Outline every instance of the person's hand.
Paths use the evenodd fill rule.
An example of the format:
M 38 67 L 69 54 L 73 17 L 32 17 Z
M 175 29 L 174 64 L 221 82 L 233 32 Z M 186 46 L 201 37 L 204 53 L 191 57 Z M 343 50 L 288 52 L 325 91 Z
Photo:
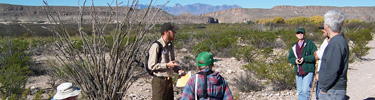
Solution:
M 181 77 L 186 75 L 185 71 L 183 70 L 178 70 L 178 78 L 182 78 Z
M 318 60 L 320 59 L 317 54 L 317 51 L 315 51 L 314 54 L 315 59 Z
M 175 61 L 171 61 L 167 63 L 166 66 L 173 69 L 174 67 L 179 66 L 181 66 L 175 62 Z
M 296 59 L 295 63 L 296 61 L 296 64 L 302 64 L 303 60 L 303 58 L 299 59 Z
M 182 70 L 178 70 L 179 75 L 185 74 L 183 73 L 186 71 Z
M 302 64 L 304 60 L 302 57 L 300 60 L 300 64 Z
M 319 79 L 319 74 L 316 74 L 315 80 L 318 81 Z
M 324 92 L 320 91 L 321 94 L 326 94 L 328 93 Z
M 295 60 L 296 64 L 300 64 L 300 60 L 298 59 Z

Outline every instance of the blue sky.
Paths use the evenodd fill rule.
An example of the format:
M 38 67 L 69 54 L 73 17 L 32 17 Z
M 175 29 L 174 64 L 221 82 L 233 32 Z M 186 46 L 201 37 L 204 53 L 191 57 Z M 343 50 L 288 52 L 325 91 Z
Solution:
M 244 8 L 271 8 L 274 6 L 283 5 L 304 6 L 333 6 L 344 7 L 349 6 L 353 7 L 364 6 L 375 6 L 375 0 L 170 0 L 170 2 L 166 5 L 169 6 L 173 6 L 177 3 L 184 5 L 197 3 L 208 4 L 216 6 L 217 5 L 225 5 L 223 4 L 230 5 L 238 5 Z M 23 5 L 39 6 L 43 5 L 43 0 L 0 0 L 0 3 L 12 4 Z M 50 4 L 48 5 L 63 6 L 77 6 L 79 0 L 48 0 L 46 1 Z M 94 0 L 95 5 L 100 6 L 107 6 L 107 3 L 111 3 L 113 1 L 111 0 Z M 163 4 L 167 2 L 168 0 L 154 0 L 154 2 L 156 1 L 156 4 Z M 142 4 L 147 4 L 151 1 L 149 0 L 140 0 L 141 5 Z M 128 0 L 117 0 L 125 3 L 122 4 L 127 4 Z M 90 0 L 86 0 L 90 2 L 92 1 Z M 80 0 L 81 2 L 84 0 Z M 90 4 L 91 6 L 91 3 L 87 3 Z

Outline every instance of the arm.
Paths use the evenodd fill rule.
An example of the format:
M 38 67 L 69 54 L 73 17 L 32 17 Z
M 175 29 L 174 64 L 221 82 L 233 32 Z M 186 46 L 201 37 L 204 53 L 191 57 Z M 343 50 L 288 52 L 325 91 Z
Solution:
M 304 62 L 313 63 L 317 62 L 316 61 L 314 54 L 314 53 L 317 49 L 316 45 L 312 42 L 310 42 L 310 47 L 309 54 L 308 54 L 303 57 Z
M 296 65 L 296 58 L 294 54 L 293 49 L 290 49 L 288 58 L 288 62 L 293 65 Z
M 158 63 L 159 58 L 157 58 L 158 52 L 162 52 L 160 51 L 159 50 L 158 44 L 154 43 L 150 48 L 149 53 L 149 57 L 148 66 L 150 70 L 166 69 L 167 68 L 166 63 Z
M 319 58 L 320 60 L 322 58 L 324 51 L 324 50 L 328 44 L 328 42 L 326 38 L 321 45 L 319 49 L 318 51 L 317 49 L 317 55 Z
M 225 81 L 225 88 L 223 100 L 234 100 L 233 97 L 233 96 L 229 87 L 228 83 Z
M 321 69 L 319 79 L 321 83 L 321 91 L 323 92 L 327 92 L 328 90 L 328 89 L 332 88 L 332 87 L 338 79 L 339 78 L 338 75 L 340 69 L 340 65 L 342 62 L 341 63 L 342 53 L 343 53 L 340 48 L 337 44 L 333 44 L 328 46 L 327 47 L 325 50 L 326 54 L 325 52 L 322 59 L 324 59 L 323 60 Z
M 194 98 L 195 92 L 194 94 L 195 84 L 194 85 L 195 79 L 194 81 L 195 76 L 192 76 L 188 81 L 185 86 L 181 95 L 182 95 L 181 100 L 193 100 Z

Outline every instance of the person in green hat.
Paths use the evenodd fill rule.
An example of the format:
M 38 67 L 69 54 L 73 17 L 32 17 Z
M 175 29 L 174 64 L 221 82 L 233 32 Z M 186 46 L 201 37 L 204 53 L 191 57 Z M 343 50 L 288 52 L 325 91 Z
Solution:
M 226 100 L 233 100 L 233 97 L 228 85 L 228 84 L 225 80 L 218 72 L 214 72 L 212 69 L 216 60 L 214 59 L 212 54 L 208 52 L 201 52 L 196 59 L 197 65 L 197 69 L 201 70 L 200 71 L 189 79 L 183 90 L 181 100 L 191 100 L 196 99 L 194 100 L 205 99 Z
M 313 80 L 315 68 L 315 64 L 316 60 L 314 54 L 314 53 L 317 49 L 316 45 L 310 40 L 306 38 L 305 37 L 305 29 L 301 27 L 300 27 L 296 29 L 296 32 L 297 42 L 292 44 L 292 47 L 289 52 L 288 61 L 291 64 L 295 66 L 296 81 L 298 96 L 298 100 L 309 100 L 310 96 L 310 90 Z

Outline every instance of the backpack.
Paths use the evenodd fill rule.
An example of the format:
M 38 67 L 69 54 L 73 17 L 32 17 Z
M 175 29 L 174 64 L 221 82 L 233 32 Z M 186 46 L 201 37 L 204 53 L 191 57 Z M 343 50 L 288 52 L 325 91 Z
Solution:
M 195 88 L 195 92 L 196 100 L 200 100 L 197 98 L 203 98 L 207 99 L 208 97 L 211 98 L 215 98 L 215 96 L 208 95 L 207 88 L 207 75 L 214 73 L 211 69 L 210 71 L 206 72 L 200 72 L 196 74 L 204 75 L 204 82 L 203 89 L 203 93 L 202 93 L 198 95 L 197 92 L 197 88 L 198 90 L 197 85 L 198 75 L 196 75 Z
M 143 63 L 143 67 L 145 68 L 143 68 L 149 75 L 154 76 L 155 76 L 153 73 L 153 71 L 149 69 L 148 64 L 149 56 L 149 52 L 146 52 L 144 58 L 145 56 L 145 61 Z M 159 53 L 158 51 L 157 56 L 158 60 L 161 56 L 162 48 L 163 48 L 161 43 L 159 41 L 155 41 L 150 45 L 151 47 L 154 43 L 158 44 Z

